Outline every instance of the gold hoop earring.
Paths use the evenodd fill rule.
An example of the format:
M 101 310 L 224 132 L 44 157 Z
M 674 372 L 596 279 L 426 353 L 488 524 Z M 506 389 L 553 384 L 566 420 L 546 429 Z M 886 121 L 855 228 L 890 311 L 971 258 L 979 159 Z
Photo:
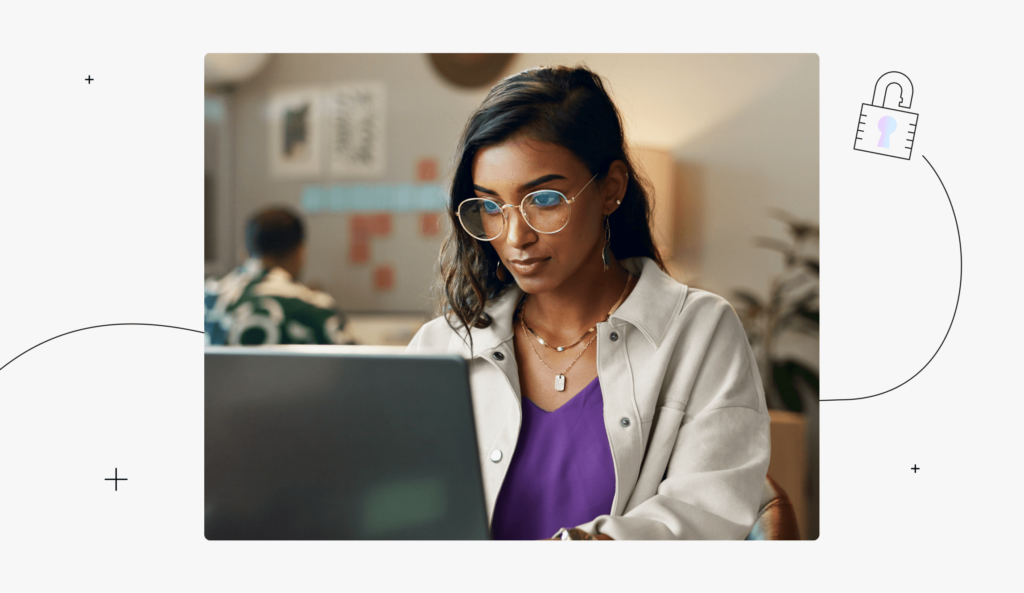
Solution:
M 602 260 L 604 269 L 604 273 L 608 271 L 610 267 L 611 250 L 610 249 L 610 227 L 609 218 L 607 215 L 605 221 L 606 238 L 604 247 L 602 251 Z

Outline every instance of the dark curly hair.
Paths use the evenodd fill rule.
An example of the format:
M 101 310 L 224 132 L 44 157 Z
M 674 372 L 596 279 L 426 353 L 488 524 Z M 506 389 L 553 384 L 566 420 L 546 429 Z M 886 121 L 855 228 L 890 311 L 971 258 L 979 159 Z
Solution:
M 503 281 L 494 274 L 499 257 L 490 243 L 472 238 L 460 225 L 456 213 L 461 202 L 474 196 L 472 174 L 473 160 L 478 151 L 518 135 L 564 147 L 574 154 L 600 182 L 607 176 L 611 164 L 617 160 L 624 161 L 629 173 L 628 184 L 622 203 L 609 217 L 612 241 L 611 249 L 617 259 L 641 256 L 651 257 L 664 271 L 663 259 L 652 239 L 648 182 L 638 172 L 628 154 L 620 115 L 599 76 L 585 67 L 534 67 L 504 79 L 494 86 L 467 123 L 453 158 L 447 213 L 450 220 L 450 231 L 441 248 L 438 287 L 440 312 L 455 330 L 453 316 L 465 327 L 485 328 L 492 322 L 484 310 L 485 305 L 515 281 L 510 277 Z
M 304 242 L 305 235 L 303 222 L 297 213 L 286 207 L 270 207 L 260 211 L 249 218 L 245 230 L 245 243 L 250 256 L 254 257 L 267 255 L 280 257 L 288 255 Z

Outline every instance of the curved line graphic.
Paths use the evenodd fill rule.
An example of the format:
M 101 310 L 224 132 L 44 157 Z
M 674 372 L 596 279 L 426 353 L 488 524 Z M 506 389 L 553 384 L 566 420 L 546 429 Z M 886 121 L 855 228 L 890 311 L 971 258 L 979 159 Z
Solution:
M 132 325 L 143 326 L 163 327 L 193 332 L 203 334 L 204 332 L 202 331 L 174 326 L 146 323 L 114 323 L 87 327 L 74 330 L 58 335 L 39 343 L 23 352 L 6 363 L 0 369 L 1 372 L 7 366 L 28 352 L 48 342 L 63 336 L 85 330 L 103 327 Z
M 948 191 L 934 167 L 923 154 L 922 157 L 933 171 L 941 184 L 951 208 L 956 226 L 960 253 L 960 277 L 956 305 L 954 309 L 953 315 L 946 333 L 935 352 L 922 368 L 909 378 L 896 386 L 876 394 L 867 396 L 851 398 L 843 398 L 821 399 L 818 401 L 850 401 L 866 399 L 879 396 L 892 391 L 906 384 L 917 376 L 930 364 L 944 344 L 948 336 L 954 322 L 959 303 L 962 287 L 963 265 L 962 242 L 958 223 L 954 209 Z

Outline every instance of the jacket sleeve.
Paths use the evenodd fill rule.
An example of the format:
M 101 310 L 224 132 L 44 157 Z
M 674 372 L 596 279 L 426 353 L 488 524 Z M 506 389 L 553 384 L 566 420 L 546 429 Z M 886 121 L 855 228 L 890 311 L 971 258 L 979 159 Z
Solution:
M 670 397 L 661 405 L 643 463 L 654 463 L 657 474 L 653 482 L 664 476 L 653 495 L 636 504 L 631 500 L 623 516 L 604 515 L 578 527 L 592 533 L 603 533 L 615 539 L 744 539 L 755 522 L 770 457 L 769 417 L 759 373 L 740 321 L 728 303 L 721 298 L 717 308 L 719 315 L 702 357 L 696 362 L 689 356 L 674 359 L 694 376 L 688 397 Z
M 406 348 L 406 354 L 415 354 L 423 351 L 423 344 L 425 332 L 425 328 L 421 327 L 412 338 Z
M 443 354 L 448 353 L 448 345 L 450 337 L 449 327 L 443 318 L 439 317 L 424 324 L 415 334 L 406 348 L 406 354 Z

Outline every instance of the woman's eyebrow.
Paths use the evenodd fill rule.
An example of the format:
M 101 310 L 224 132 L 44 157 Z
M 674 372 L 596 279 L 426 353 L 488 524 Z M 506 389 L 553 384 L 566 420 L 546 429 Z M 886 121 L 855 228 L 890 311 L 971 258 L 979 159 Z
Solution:
M 558 179 L 567 179 L 566 177 L 556 174 L 549 174 L 536 179 L 519 186 L 518 191 L 522 192 L 547 182 Z M 493 195 L 497 195 L 497 192 L 474 184 L 473 186 L 476 191 Z

